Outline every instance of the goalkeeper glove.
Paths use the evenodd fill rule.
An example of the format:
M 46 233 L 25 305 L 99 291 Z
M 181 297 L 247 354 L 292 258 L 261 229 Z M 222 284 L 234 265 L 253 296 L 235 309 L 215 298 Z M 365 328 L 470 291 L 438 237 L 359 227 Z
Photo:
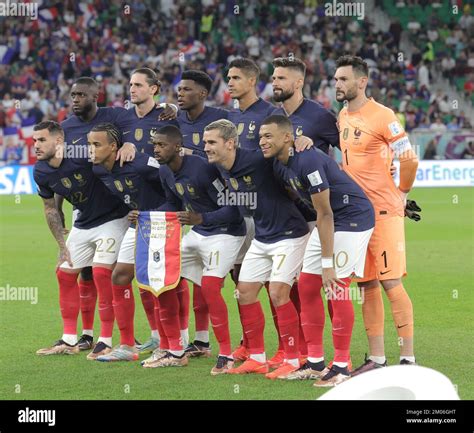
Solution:
M 416 212 L 421 212 L 421 209 L 414 200 L 407 199 L 405 210 L 405 216 L 415 221 L 415 222 L 419 221 L 422 217 Z

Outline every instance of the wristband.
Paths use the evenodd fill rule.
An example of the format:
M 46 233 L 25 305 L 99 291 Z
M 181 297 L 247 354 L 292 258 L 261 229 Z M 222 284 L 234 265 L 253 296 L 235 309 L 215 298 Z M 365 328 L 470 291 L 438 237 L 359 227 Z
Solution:
M 333 259 L 332 257 L 328 258 L 323 257 L 322 260 L 322 268 L 332 268 L 334 267 L 333 263 Z

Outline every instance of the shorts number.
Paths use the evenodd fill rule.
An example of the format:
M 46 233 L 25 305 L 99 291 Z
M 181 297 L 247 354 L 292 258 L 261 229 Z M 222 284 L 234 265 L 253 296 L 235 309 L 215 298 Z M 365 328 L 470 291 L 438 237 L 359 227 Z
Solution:
M 341 251 L 336 255 L 335 260 L 336 267 L 341 268 L 343 268 L 347 263 L 349 258 L 347 252 L 343 251 Z M 340 260 L 342 257 L 343 262 L 344 263 L 340 264 Z
M 219 251 L 215 251 L 210 253 L 209 262 L 209 266 L 212 266 L 213 255 L 215 258 L 215 266 L 219 266 Z
M 382 251 L 384 252 L 380 255 L 383 257 L 384 261 L 384 267 L 387 268 L 388 266 L 387 260 L 387 256 L 386 251 Z
M 105 252 L 110 253 L 115 253 L 115 250 L 112 250 L 113 246 L 114 247 L 116 240 L 113 238 L 107 238 L 105 241 L 107 244 L 108 245 L 105 251 Z M 97 241 L 97 245 L 96 252 L 104 252 L 103 248 L 102 250 L 101 248 L 104 242 L 104 239 L 100 239 Z
M 286 258 L 286 254 L 280 254 L 276 256 L 281 257 L 280 262 L 278 265 L 276 270 L 280 270 L 281 266 L 283 265 L 284 261 Z

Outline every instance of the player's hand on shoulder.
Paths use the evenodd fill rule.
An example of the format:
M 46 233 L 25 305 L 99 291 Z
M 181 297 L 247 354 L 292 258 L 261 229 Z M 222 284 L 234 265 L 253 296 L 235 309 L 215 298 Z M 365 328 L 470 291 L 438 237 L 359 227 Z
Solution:
M 136 148 L 134 144 L 130 142 L 125 142 L 122 147 L 118 150 L 116 160 L 120 160 L 120 167 L 122 167 L 125 162 L 129 162 L 134 160 L 135 158 L 136 152 Z
M 302 135 L 298 137 L 297 137 L 295 141 L 295 148 L 296 152 L 300 152 L 310 148 L 314 146 L 313 140 L 309 137 Z
M 162 104 L 157 104 L 157 108 L 163 107 L 163 111 L 160 114 L 158 120 L 163 121 L 176 119 L 178 111 L 176 106 L 174 104 L 164 103 Z

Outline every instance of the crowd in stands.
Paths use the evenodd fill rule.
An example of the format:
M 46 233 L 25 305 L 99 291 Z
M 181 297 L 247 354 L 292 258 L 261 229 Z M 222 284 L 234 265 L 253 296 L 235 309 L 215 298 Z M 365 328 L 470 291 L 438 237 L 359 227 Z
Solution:
M 336 101 L 332 79 L 337 57 L 345 53 L 358 54 L 370 64 L 369 94 L 378 101 L 393 108 L 408 131 L 418 128 L 449 130 L 472 127 L 464 113 L 454 110 L 447 96 L 431 91 L 433 69 L 442 71 L 455 85 L 458 78 L 463 78 L 462 90 L 469 97 L 473 96 L 474 78 L 473 16 L 469 6 L 460 9 L 459 16 L 451 14 L 450 20 L 440 22 L 431 1 L 377 2 L 393 19 L 388 31 L 376 31 L 370 20 L 370 11 L 366 11 L 365 18 L 325 16 L 324 4 L 315 0 L 262 0 L 256 1 L 180 0 L 118 1 L 96 0 L 89 2 L 42 0 L 38 20 L 0 18 L 0 125 L 7 154 L 0 157 L 15 161 L 15 153 L 6 145 L 7 137 L 15 128 L 28 133 L 30 126 L 42 119 L 64 120 L 70 112 L 69 89 L 74 80 L 80 76 L 92 76 L 100 82 L 99 106 L 123 106 L 128 97 L 127 89 L 129 73 L 137 66 L 147 66 L 157 71 L 162 83 L 160 101 L 175 102 L 175 88 L 183 69 L 202 69 L 211 76 L 214 84 L 209 99 L 209 105 L 233 106 L 225 82 L 225 65 L 238 56 L 249 56 L 258 63 L 262 72 L 257 88 L 264 99 L 272 100 L 271 62 L 276 57 L 292 54 L 303 59 L 308 67 L 304 94 L 336 112 L 341 108 Z M 417 48 L 410 59 L 400 58 L 400 40 L 403 29 L 408 31 Z M 414 6 L 425 15 L 410 15 L 412 20 L 399 20 L 400 12 Z

